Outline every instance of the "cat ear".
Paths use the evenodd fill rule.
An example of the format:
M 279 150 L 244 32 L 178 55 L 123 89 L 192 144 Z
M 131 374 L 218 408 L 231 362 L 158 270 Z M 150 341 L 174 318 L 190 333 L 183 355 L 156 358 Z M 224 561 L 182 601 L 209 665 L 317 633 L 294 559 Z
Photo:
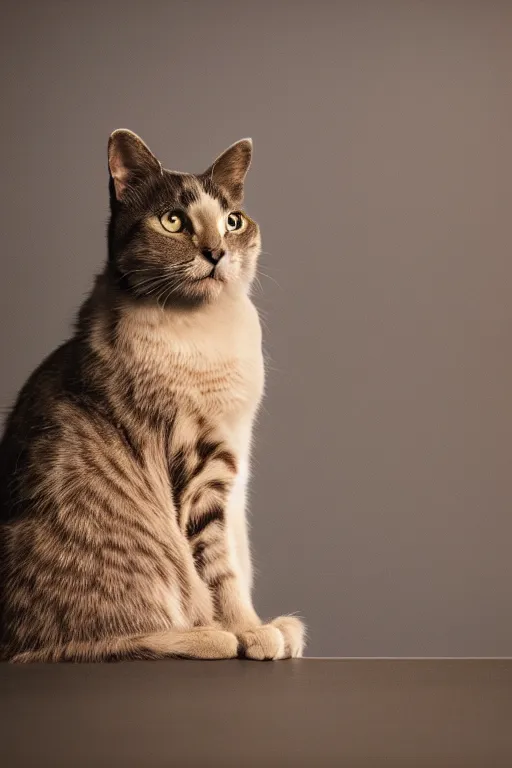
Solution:
M 113 181 L 117 200 L 122 198 L 127 188 L 136 185 L 138 181 L 152 174 L 162 174 L 162 166 L 143 141 L 134 133 L 126 129 L 118 129 L 111 134 L 108 144 L 108 160 L 110 173 Z
M 251 163 L 253 143 L 251 138 L 246 138 L 237 142 L 232 145 L 219 156 L 204 174 L 205 177 L 209 177 L 227 194 L 231 201 L 240 203 L 243 198 L 243 186 L 246 175 Z

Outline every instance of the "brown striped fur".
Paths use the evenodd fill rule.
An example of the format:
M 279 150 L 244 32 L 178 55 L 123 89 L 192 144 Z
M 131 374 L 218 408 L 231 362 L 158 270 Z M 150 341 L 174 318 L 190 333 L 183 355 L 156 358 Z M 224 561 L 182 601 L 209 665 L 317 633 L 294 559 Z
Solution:
M 14 661 L 85 661 L 174 657 L 275 659 L 302 655 L 304 631 L 300 620 L 285 616 L 263 625 L 251 604 L 252 575 L 245 506 L 252 428 L 264 386 L 259 317 L 248 295 L 260 246 L 259 227 L 243 213 L 240 230 L 228 229 L 228 214 L 238 212 L 253 145 L 246 139 L 233 145 L 202 175 L 167 172 L 135 133 L 116 130 L 109 142 L 111 213 L 108 262 L 79 314 L 74 336 L 51 355 L 26 382 L 7 421 L 0 447 L 0 577 L 1 644 L 3 656 Z M 163 224 L 169 211 L 180 211 L 181 232 L 168 232 Z

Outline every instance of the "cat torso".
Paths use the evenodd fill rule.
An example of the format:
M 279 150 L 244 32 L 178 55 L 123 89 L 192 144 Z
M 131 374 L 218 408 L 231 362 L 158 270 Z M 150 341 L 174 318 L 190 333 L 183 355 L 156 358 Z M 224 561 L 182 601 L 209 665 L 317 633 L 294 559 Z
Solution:
M 247 472 L 252 424 L 261 397 L 264 378 L 260 326 L 256 310 L 247 295 L 202 308 L 192 315 L 111 302 L 100 282 L 87 306 L 87 320 L 64 354 L 52 356 L 27 384 L 2 444 L 2 455 L 6 457 L 13 434 L 24 443 L 23 460 L 18 463 L 18 480 L 4 504 L 3 517 L 13 517 L 12 507 L 19 507 L 10 534 L 27 538 L 27 577 L 37 592 L 50 579 L 62 582 L 60 601 L 64 612 L 81 601 L 81 590 L 103 580 L 107 595 L 87 594 L 97 613 L 91 623 L 81 617 L 80 636 L 90 636 L 109 598 L 115 597 L 118 608 L 135 617 L 129 628 L 137 632 L 138 607 L 151 595 L 155 602 L 152 625 L 183 627 L 214 620 L 214 606 L 201 571 L 210 568 L 213 579 L 236 568 L 249 587 L 250 574 L 241 572 L 249 566 L 243 505 L 232 504 L 229 512 L 221 514 L 219 505 L 237 494 L 237 479 Z M 231 552 L 219 545 L 213 564 L 198 563 L 204 550 L 203 523 L 214 510 L 219 523 L 232 529 Z M 74 570 L 88 543 L 93 548 L 81 570 L 82 581 L 75 579 Z M 41 425 L 31 415 L 41 395 L 44 403 L 45 423 Z M 49 574 L 42 572 L 40 560 L 44 551 L 52 552 L 57 562 L 47 564 Z M 36 629 L 54 641 L 55 627 L 46 628 L 43 623 Z M 18 593 L 18 610 L 29 600 L 28 594 Z M 47 369 L 58 375 L 55 384 L 46 382 Z M 121 620 L 113 615 L 109 617 L 118 632 Z M 69 636 L 77 635 L 70 619 Z M 151 555 L 151 564 L 144 557 L 145 552 Z

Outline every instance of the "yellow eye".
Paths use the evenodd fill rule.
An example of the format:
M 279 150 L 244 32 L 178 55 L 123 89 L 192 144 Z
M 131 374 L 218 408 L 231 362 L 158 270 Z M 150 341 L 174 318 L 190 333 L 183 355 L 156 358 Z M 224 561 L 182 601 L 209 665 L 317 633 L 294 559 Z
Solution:
M 169 232 L 174 233 L 178 233 L 182 231 L 184 227 L 184 223 L 182 218 L 178 212 L 172 211 L 163 215 L 160 220 L 163 228 Z
M 243 229 L 245 225 L 245 217 L 241 213 L 237 212 L 233 212 L 228 215 L 226 223 L 226 229 L 229 231 L 239 231 Z

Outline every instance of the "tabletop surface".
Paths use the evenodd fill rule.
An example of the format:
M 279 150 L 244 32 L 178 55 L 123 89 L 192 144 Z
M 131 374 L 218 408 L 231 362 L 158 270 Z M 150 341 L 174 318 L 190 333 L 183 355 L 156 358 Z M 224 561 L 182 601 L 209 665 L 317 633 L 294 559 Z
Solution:
M 131 662 L 99 665 L 0 665 L 0 763 L 3 767 L 128 768 L 155 766 L 241 768 L 261 767 L 386 766 L 511 768 L 512 764 L 512 660 L 381 660 L 306 659 L 280 662 L 202 661 Z

